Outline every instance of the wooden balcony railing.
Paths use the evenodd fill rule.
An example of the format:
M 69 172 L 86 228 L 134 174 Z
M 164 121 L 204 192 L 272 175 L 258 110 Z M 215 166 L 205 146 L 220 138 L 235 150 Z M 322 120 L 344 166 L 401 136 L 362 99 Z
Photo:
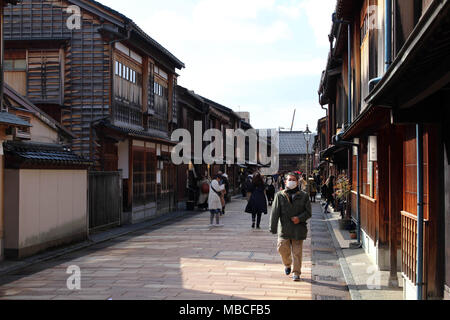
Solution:
M 418 234 L 417 225 L 418 223 L 417 216 L 406 212 L 402 212 L 402 271 L 407 278 L 415 285 L 417 285 L 417 238 Z M 424 221 L 424 238 L 425 238 L 427 229 L 428 221 Z

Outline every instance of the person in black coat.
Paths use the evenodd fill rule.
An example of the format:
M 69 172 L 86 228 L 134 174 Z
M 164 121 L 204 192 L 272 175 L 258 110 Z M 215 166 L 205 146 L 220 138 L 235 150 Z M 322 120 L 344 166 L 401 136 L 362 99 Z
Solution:
M 264 181 L 261 175 L 258 172 L 253 178 L 250 193 L 251 191 L 251 195 L 246 208 L 245 212 L 252 214 L 252 228 L 262 229 L 260 227 L 262 217 L 262 213 L 267 214 L 267 201 L 265 191 L 265 186 Z
M 327 187 L 325 188 L 324 188 L 326 203 L 324 210 L 325 215 L 326 214 L 329 213 L 328 210 L 328 209 L 330 205 L 334 205 L 334 188 L 335 178 L 334 176 L 330 176 L 325 185 Z
M 268 176 L 270 177 L 267 177 L 266 184 L 267 192 L 266 190 L 267 197 L 269 204 L 269 206 L 272 206 L 272 202 L 273 203 L 276 191 L 274 184 L 274 179 L 272 176 Z

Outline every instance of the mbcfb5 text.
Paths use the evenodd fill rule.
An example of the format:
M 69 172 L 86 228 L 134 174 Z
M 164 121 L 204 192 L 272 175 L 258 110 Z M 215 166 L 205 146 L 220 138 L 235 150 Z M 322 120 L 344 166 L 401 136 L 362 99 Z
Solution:
M 270 306 L 266 305 L 225 305 L 224 308 L 224 314 L 227 315 L 270 315 L 271 313 Z

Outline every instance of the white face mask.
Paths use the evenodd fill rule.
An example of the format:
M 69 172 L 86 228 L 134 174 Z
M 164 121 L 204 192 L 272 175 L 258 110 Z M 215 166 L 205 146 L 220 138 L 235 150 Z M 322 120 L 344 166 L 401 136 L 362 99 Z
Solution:
M 292 190 L 298 187 L 298 183 L 295 181 L 287 181 L 286 186 L 289 190 Z

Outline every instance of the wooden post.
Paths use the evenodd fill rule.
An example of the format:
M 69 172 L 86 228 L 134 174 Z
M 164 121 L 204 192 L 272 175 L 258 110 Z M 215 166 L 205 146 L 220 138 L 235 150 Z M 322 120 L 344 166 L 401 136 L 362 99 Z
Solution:
M 128 187 L 128 207 L 132 212 L 133 210 L 133 140 L 129 138 L 129 168 Z

